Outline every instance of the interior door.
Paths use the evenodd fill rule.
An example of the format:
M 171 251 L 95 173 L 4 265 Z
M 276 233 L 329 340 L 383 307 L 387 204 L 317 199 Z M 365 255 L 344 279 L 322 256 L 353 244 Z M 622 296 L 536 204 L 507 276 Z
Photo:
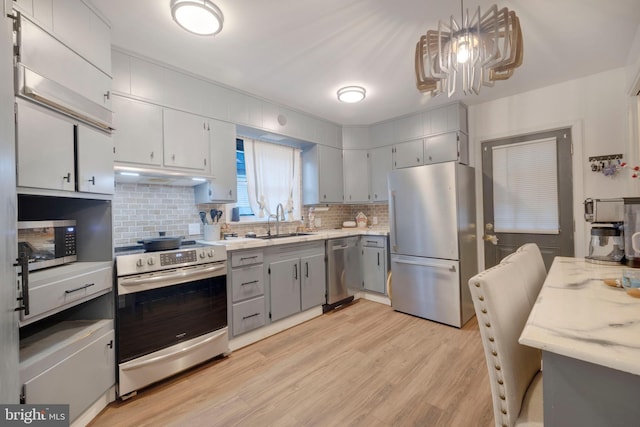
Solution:
M 571 130 L 566 128 L 482 142 L 482 149 L 484 232 L 485 268 L 493 266 L 524 243 L 532 242 L 539 246 L 548 270 L 555 256 L 574 256 L 573 196 L 572 187 Z

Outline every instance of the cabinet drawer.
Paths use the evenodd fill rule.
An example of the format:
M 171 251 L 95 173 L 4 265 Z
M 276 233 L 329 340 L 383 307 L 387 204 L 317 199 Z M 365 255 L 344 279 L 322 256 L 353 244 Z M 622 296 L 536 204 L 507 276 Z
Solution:
M 264 294 L 263 272 L 263 264 L 259 264 L 253 266 L 235 269 L 232 271 L 232 292 L 233 302 L 235 302 L 249 298 L 259 296 Z
M 263 296 L 255 299 L 239 303 L 233 305 L 233 335 L 236 336 L 254 329 L 261 327 L 265 325 L 265 300 Z
M 30 274 L 31 283 L 29 288 L 30 312 L 28 316 L 21 315 L 21 323 L 25 324 L 40 317 L 44 313 L 57 311 L 61 308 L 74 305 L 92 295 L 111 290 L 113 281 L 111 267 L 105 267 L 94 271 L 81 273 L 71 276 L 49 280 L 39 277 L 39 272 Z M 47 274 L 45 269 L 42 274 Z
M 386 246 L 386 237 L 382 236 L 373 236 L 365 235 L 361 237 L 361 242 L 362 246 L 368 247 L 385 248 Z
M 231 266 L 234 267 L 263 263 L 263 250 L 254 250 L 256 251 L 251 251 L 231 252 Z
M 70 421 L 72 421 L 85 411 L 88 407 L 115 383 L 114 331 L 112 330 L 98 337 L 83 348 L 45 371 L 24 383 L 25 399 L 27 404 L 70 404 Z

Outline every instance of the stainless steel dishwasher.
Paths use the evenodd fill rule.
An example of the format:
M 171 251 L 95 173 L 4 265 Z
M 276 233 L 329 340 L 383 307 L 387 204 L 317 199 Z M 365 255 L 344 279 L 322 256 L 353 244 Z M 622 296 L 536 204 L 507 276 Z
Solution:
M 362 288 L 362 278 L 360 262 L 359 236 L 332 239 L 326 240 L 327 268 L 327 303 L 324 307 L 324 312 L 328 311 L 353 300 L 353 295 L 349 295 L 349 288 L 354 289 L 358 289 Z

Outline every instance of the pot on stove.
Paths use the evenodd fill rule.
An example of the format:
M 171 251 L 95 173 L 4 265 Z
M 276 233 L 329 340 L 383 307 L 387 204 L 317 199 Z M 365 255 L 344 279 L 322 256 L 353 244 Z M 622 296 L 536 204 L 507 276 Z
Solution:
M 157 251 L 178 249 L 180 247 L 183 237 L 160 237 L 156 238 L 151 238 L 143 240 L 138 241 L 138 243 L 142 244 L 145 250 L 149 252 Z

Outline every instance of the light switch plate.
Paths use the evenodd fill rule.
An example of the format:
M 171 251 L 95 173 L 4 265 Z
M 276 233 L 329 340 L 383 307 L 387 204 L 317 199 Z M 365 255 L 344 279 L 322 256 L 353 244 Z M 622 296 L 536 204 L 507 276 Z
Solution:
M 189 231 L 189 235 L 194 235 L 201 234 L 200 225 L 200 223 L 190 223 L 188 226 Z
M 315 222 L 315 227 L 320 227 L 322 225 L 321 222 L 321 218 L 315 218 L 314 224 Z
M 373 218 L 372 216 L 372 225 L 377 225 L 378 223 L 378 217 L 374 216 Z

